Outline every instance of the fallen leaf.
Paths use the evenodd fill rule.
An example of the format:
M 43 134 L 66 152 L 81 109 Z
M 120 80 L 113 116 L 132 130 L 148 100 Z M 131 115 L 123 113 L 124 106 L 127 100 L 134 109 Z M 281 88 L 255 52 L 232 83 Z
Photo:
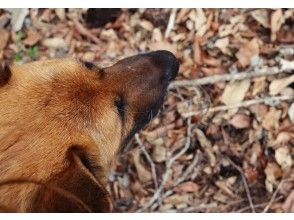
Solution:
M 260 93 L 265 91 L 265 90 L 267 86 L 266 77 L 259 77 L 255 79 L 254 80 L 253 88 L 252 93 L 252 95 L 255 96 Z
M 152 31 L 154 28 L 153 24 L 150 22 L 146 20 L 141 20 L 140 22 L 141 28 L 142 26 L 145 30 L 149 31 Z
M 141 163 L 140 158 L 140 153 L 137 149 L 133 154 L 133 158 L 135 167 L 137 171 L 138 177 L 141 183 L 145 184 L 145 183 L 150 181 L 152 178 L 151 172 Z
M 236 56 L 238 59 L 238 60 L 242 67 L 246 67 L 251 64 L 251 62 L 254 57 L 259 55 L 259 47 L 258 40 L 255 38 L 246 43 L 242 44 L 239 50 L 236 54 Z
M 294 102 L 293 102 L 290 107 L 288 111 L 288 114 L 290 119 L 293 124 L 294 122 Z
M 227 55 L 231 55 L 231 52 L 228 47 L 229 43 L 229 38 L 227 37 L 223 38 L 221 38 L 217 40 L 214 44 L 214 46 L 218 48 L 222 53 Z
M 282 111 L 274 108 L 269 108 L 271 109 L 267 112 L 262 121 L 262 127 L 268 130 L 273 130 L 278 128 L 279 126 L 279 120 L 282 114 Z
M 276 35 L 279 30 L 280 30 L 281 26 L 284 22 L 284 18 L 283 16 L 282 9 L 277 9 L 279 10 L 274 11 L 271 16 L 271 41 L 275 41 L 276 39 Z
M 176 194 L 172 195 L 166 198 L 164 201 L 165 204 L 170 204 L 174 205 L 182 203 L 188 203 L 190 201 L 191 195 L 187 194 L 180 195 Z
M 175 54 L 176 54 L 177 50 L 177 46 L 176 44 L 172 44 L 166 41 L 160 41 L 156 42 L 153 42 L 149 44 L 148 45 L 149 49 L 152 50 L 167 50 Z
M 28 46 L 32 46 L 36 44 L 37 42 L 41 40 L 42 36 L 37 32 L 31 29 L 30 28 L 27 32 L 27 36 L 24 41 L 24 44 Z
M 55 12 L 58 17 L 60 20 L 64 20 L 65 18 L 65 9 L 63 8 L 58 8 L 54 10 L 56 11 Z
M 47 47 L 57 49 L 57 48 L 61 48 L 66 49 L 68 46 L 65 41 L 64 39 L 55 37 L 56 38 L 49 38 L 45 39 L 42 41 L 42 45 Z
M 237 104 L 241 102 L 244 98 L 250 86 L 250 80 L 246 79 L 244 80 L 243 80 L 231 83 L 227 85 L 226 86 L 221 98 L 221 101 L 228 106 Z
M 164 142 L 162 138 L 159 138 L 154 141 L 153 140 L 153 144 L 155 144 L 154 149 L 153 147 L 152 158 L 154 161 L 159 163 L 165 161 L 167 158 L 167 151 L 166 147 L 163 146 Z
M 268 163 L 264 171 L 266 175 L 266 188 L 268 191 L 268 192 L 272 193 L 273 191 L 274 186 L 276 186 L 278 182 L 279 179 L 283 176 L 283 172 L 279 166 L 275 163 Z
M 202 49 L 200 45 L 200 38 L 196 37 L 194 38 L 193 51 L 194 59 L 197 65 L 202 65 L 203 61 Z
M 253 18 L 264 27 L 266 28 L 270 28 L 270 20 L 269 11 L 265 9 L 257 9 L 259 10 L 255 10 L 250 13 Z
M 269 91 L 270 95 L 276 95 L 281 92 L 281 91 L 287 87 L 292 83 L 294 82 L 294 75 L 291 75 L 291 76 L 279 79 L 273 80 L 270 85 L 269 87 Z
M 29 11 L 27 8 L 15 8 L 11 9 L 5 9 L 12 13 L 12 21 L 11 19 L 12 28 L 15 32 L 19 31 L 22 27 L 26 16 L 28 15 Z
M 275 158 L 277 162 L 282 168 L 284 170 L 288 170 L 292 165 L 292 160 L 291 155 L 288 148 L 286 147 L 282 147 L 278 148 L 275 152 Z
M 5 48 L 8 42 L 10 34 L 9 33 L 6 29 L 0 29 L 0 52 Z
M 288 197 L 287 198 L 282 207 L 285 212 L 288 213 L 294 213 L 294 190 L 292 190 L 292 191 Z
M 235 128 L 239 129 L 246 128 L 250 127 L 251 123 L 251 120 L 249 116 L 242 114 L 236 114 L 229 122 L 229 124 L 233 125 Z
M 195 183 L 191 181 L 187 182 L 181 184 L 174 188 L 174 191 L 177 193 L 181 193 L 192 192 L 197 193 L 199 190 L 199 186 Z

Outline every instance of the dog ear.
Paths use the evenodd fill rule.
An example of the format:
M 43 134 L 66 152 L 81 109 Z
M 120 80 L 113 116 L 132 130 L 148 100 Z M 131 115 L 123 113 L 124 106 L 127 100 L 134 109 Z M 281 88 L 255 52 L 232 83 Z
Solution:
M 51 181 L 40 188 L 32 202 L 30 210 L 32 212 L 111 212 L 113 208 L 111 198 L 109 194 L 105 188 L 88 168 L 83 155 L 77 151 L 71 151 L 70 160 L 71 162 L 69 167 L 64 171 L 59 174 Z

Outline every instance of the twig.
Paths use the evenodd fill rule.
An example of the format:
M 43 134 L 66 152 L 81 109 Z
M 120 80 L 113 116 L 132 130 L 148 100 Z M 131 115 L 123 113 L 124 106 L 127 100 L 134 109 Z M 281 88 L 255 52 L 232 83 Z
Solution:
M 192 86 L 199 86 L 209 84 L 213 84 L 218 82 L 231 81 L 241 80 L 250 78 L 273 75 L 281 73 L 284 71 L 291 71 L 293 70 L 292 66 L 288 66 L 290 67 L 286 69 L 284 68 L 274 67 L 264 68 L 252 71 L 253 72 L 243 72 L 231 74 L 229 73 L 221 75 L 216 75 L 190 80 L 181 80 L 173 82 L 170 84 L 169 88 L 179 87 Z
M 173 186 L 174 187 L 183 182 L 184 182 L 191 173 L 196 165 L 198 164 L 200 157 L 199 152 L 196 152 L 196 153 L 192 162 L 187 168 L 181 177 L 178 179 L 177 180 Z
M 270 200 L 264 209 L 263 212 L 264 213 L 268 212 L 269 209 L 274 201 L 275 201 L 278 194 L 281 188 L 284 183 L 289 181 L 293 181 L 293 179 L 291 178 L 287 178 L 285 179 L 283 178 L 278 185 Z
M 250 208 L 251 206 L 251 210 L 254 214 L 256 212 L 254 206 L 250 192 L 246 179 L 246 178 L 242 169 L 236 164 L 228 157 L 226 157 L 235 169 L 237 169 L 240 174 L 242 178 L 243 183 L 245 188 L 246 194 L 249 202 Z
M 212 113 L 222 111 L 226 111 L 232 109 L 244 107 L 248 107 L 252 105 L 261 104 L 261 103 L 269 105 L 274 105 L 280 102 L 281 101 L 293 100 L 294 98 L 294 96 L 268 96 L 266 97 L 249 100 L 244 101 L 240 103 L 233 105 L 228 105 L 230 106 L 223 105 L 210 108 L 208 110 L 206 113 Z M 202 111 L 193 111 L 191 112 L 183 113 L 182 115 L 185 117 L 190 117 L 196 115 L 198 115 L 202 113 Z
M 166 170 L 164 174 L 163 173 L 162 181 L 159 187 L 155 192 L 152 197 L 147 204 L 137 211 L 140 212 L 144 211 L 147 209 L 152 206 L 155 201 L 158 200 L 165 185 L 171 174 L 171 168 L 174 162 L 187 151 L 190 145 L 191 141 L 191 132 L 192 128 L 191 123 L 191 118 L 188 118 L 187 121 L 187 136 L 186 143 L 184 147 L 181 151 L 168 160 L 167 159 Z
M 95 43 L 99 44 L 102 42 L 99 39 L 90 32 L 76 19 L 73 20 L 73 21 L 76 28 L 81 35 L 83 35 L 91 40 Z
M 245 206 L 247 207 L 244 207 L 238 210 L 232 211 L 234 213 L 241 213 L 247 211 L 248 209 L 252 209 L 251 208 L 250 206 Z M 258 204 L 254 205 L 255 208 L 262 208 L 266 206 L 267 202 L 265 202 Z M 280 197 L 275 198 L 274 202 L 277 201 L 281 200 L 283 197 L 284 196 L 280 196 Z
M 174 27 L 175 20 L 176 16 L 177 9 L 175 8 L 173 8 L 170 15 L 167 27 L 165 33 L 165 38 L 169 38 L 168 37 L 171 31 Z
M 158 189 L 158 185 L 157 176 L 156 172 L 155 165 L 152 159 L 147 151 L 145 146 L 141 140 L 138 134 L 136 134 L 135 137 L 136 142 L 137 142 L 140 147 L 140 149 L 144 154 L 150 165 L 151 169 L 152 176 L 155 187 L 155 189 Z
M 202 156 L 202 154 L 201 154 L 199 155 L 200 152 L 197 152 L 194 157 L 193 161 L 192 162 L 187 168 L 183 174 L 172 186 L 173 187 L 175 187 L 186 180 L 193 170 L 193 168 L 198 164 L 200 157 L 201 159 L 200 155 Z M 172 193 L 173 195 L 173 190 L 169 190 L 165 192 L 161 197 L 162 200 L 171 195 Z M 153 209 L 157 208 L 158 206 L 157 204 L 156 206 L 152 206 Z M 199 172 L 199 169 L 196 171 Z

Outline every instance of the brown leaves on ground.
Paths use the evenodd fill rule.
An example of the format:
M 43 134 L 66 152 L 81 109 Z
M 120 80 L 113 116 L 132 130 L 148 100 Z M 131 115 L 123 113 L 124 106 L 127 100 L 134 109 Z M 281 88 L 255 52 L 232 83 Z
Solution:
M 113 10 L 93 9 L 32 9 L 8 12 L 0 9 L 0 62 L 5 61 L 27 62 L 35 59 L 68 56 L 107 65 L 123 57 L 150 50 L 167 49 L 176 54 L 181 63 L 180 72 L 176 80 L 186 79 L 190 80 L 210 76 L 225 76 L 254 71 L 267 72 L 270 67 L 277 67 L 280 71 L 276 75 L 255 77 L 238 81 L 209 83 L 199 88 L 192 86 L 180 86 L 170 90 L 162 111 L 139 135 L 145 150 L 140 149 L 135 141 L 131 143 L 130 151 L 118 158 L 109 182 L 109 187 L 114 198 L 117 211 L 206 212 L 250 212 L 254 209 L 258 212 L 266 211 L 275 212 L 293 212 L 294 167 L 293 163 L 294 147 L 294 104 L 291 98 L 294 94 L 293 80 L 294 58 L 294 9 L 180 9 L 176 10 L 164 9 L 117 9 Z M 288 99 L 266 99 L 270 96 L 284 97 Z M 168 170 L 167 166 L 175 155 L 178 155 Z M 191 120 L 191 132 L 188 132 L 189 122 Z M 153 202 L 147 206 L 155 194 Z M 249 198 L 253 204 L 249 205 Z

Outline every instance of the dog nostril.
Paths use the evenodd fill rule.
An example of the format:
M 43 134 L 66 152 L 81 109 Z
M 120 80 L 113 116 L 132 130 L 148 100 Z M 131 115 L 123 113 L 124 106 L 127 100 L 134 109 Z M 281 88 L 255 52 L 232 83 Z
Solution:
M 158 51 L 150 52 L 149 55 L 153 57 L 154 62 L 158 67 L 163 68 L 165 79 L 169 81 L 175 78 L 178 72 L 179 68 L 179 62 L 178 60 L 173 53 L 170 52 L 165 50 L 160 50 Z

